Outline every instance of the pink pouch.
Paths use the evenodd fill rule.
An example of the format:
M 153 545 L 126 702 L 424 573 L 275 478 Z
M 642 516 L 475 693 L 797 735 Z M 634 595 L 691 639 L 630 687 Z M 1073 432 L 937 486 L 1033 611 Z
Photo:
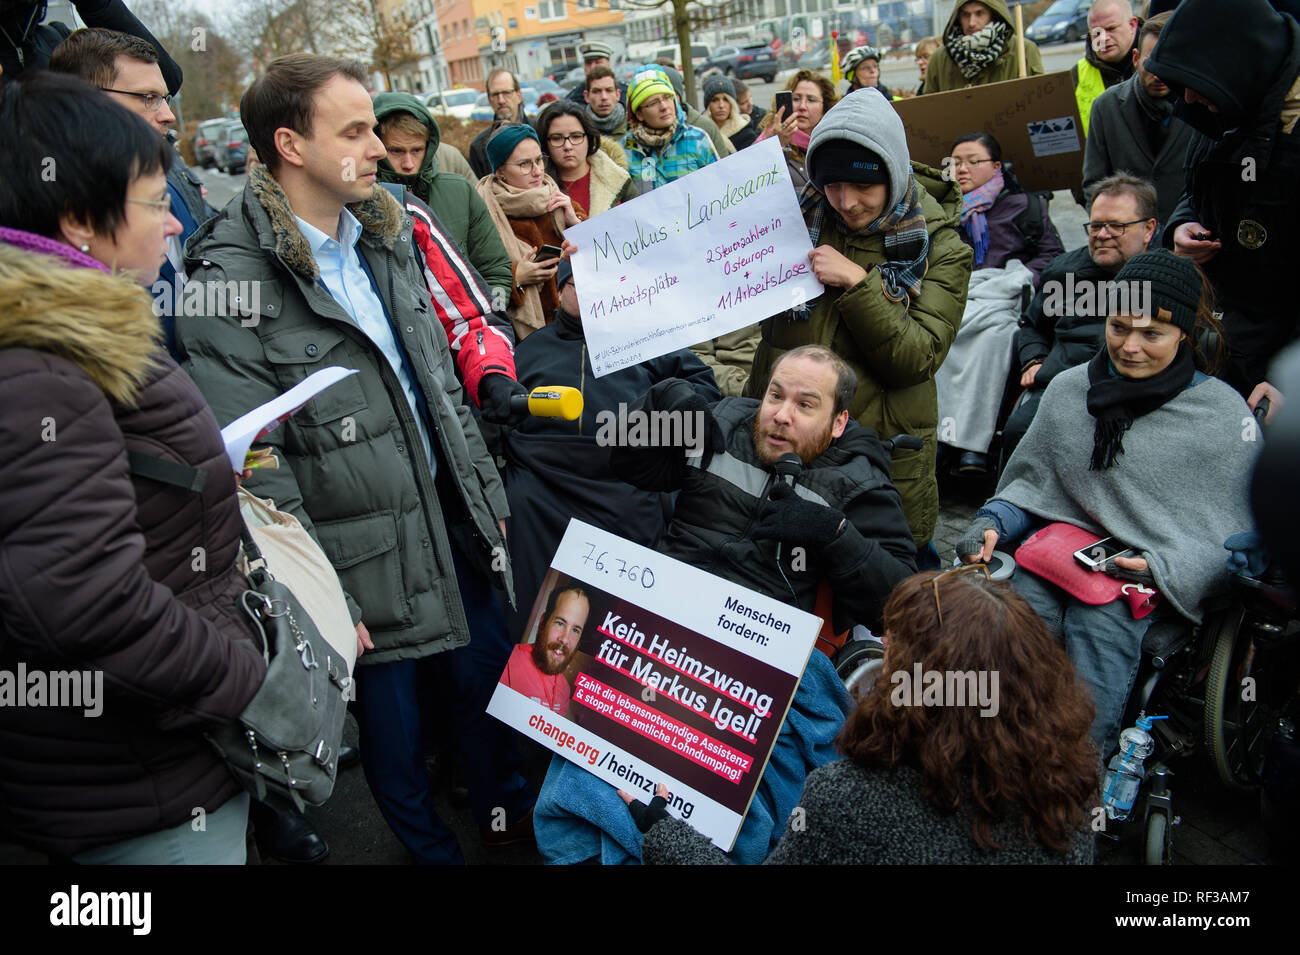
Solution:
M 1057 522 L 1048 525 L 1026 539 L 1014 554 L 1017 565 L 1060 587 L 1083 602 L 1092 605 L 1103 605 L 1122 598 L 1127 600 L 1134 619 L 1143 619 L 1158 606 L 1162 596 L 1154 588 L 1115 578 L 1103 572 L 1094 571 L 1084 567 L 1073 556 L 1075 552 L 1097 543 L 1099 538 L 1093 533 L 1067 523 Z

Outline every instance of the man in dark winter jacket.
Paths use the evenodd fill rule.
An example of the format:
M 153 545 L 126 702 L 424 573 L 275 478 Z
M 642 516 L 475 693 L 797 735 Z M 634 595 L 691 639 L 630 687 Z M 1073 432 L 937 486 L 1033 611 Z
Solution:
M 1156 230 L 1157 195 L 1151 183 L 1121 172 L 1096 184 L 1092 198 L 1088 227 L 1088 245 L 1060 255 L 1043 270 L 1040 286 L 1021 320 L 1016 342 L 1022 371 L 1021 386 L 1028 389 L 1004 427 L 1004 458 L 1008 458 L 1029 427 L 1048 383 L 1060 372 L 1090 360 L 1103 342 L 1107 295 L 1105 283 L 1114 277 L 1131 257 L 1147 250 Z
M 637 489 L 614 477 L 610 463 L 611 439 L 621 411 L 635 404 L 651 386 L 669 379 L 685 381 L 703 399 L 711 403 L 721 398 L 711 371 L 686 348 L 596 378 L 583 331 L 571 263 L 564 258 L 556 273 L 560 304 L 551 323 L 525 338 L 515 352 L 519 379 L 528 388 L 559 385 L 580 388 L 584 398 L 581 419 L 572 422 L 557 418 L 527 417 L 513 429 L 507 439 L 505 480 L 511 515 L 508 524 L 517 601 L 510 633 L 519 635 L 571 516 L 649 547 L 655 547 L 664 530 L 664 509 L 659 493 Z
M 645 490 L 680 491 L 662 549 L 666 554 L 810 612 L 824 581 L 833 594 L 833 627 L 837 633 L 857 623 L 877 628 L 885 598 L 898 582 L 915 571 L 915 545 L 890 475 L 890 459 L 874 431 L 851 422 L 848 407 L 856 389 L 856 375 L 834 352 L 822 345 L 805 345 L 785 353 L 774 364 L 762 399 L 726 398 L 712 407 L 685 382 L 670 379 L 653 386 L 641 404 L 642 410 L 701 416 L 711 437 L 698 454 L 685 456 L 680 448 L 615 447 L 610 458 L 616 475 Z
M 1105 91 L 1093 104 L 1090 128 L 1085 145 L 1083 188 L 1086 194 L 1098 181 L 1119 172 L 1128 172 L 1152 181 L 1158 194 L 1158 216 L 1161 223 L 1167 222 L 1181 199 L 1185 179 L 1183 163 L 1194 130 L 1174 114 L 1175 102 L 1167 86 L 1144 67 L 1170 15 L 1164 14 L 1147 20 L 1139 32 L 1138 51 L 1134 53 L 1137 68 L 1129 80 Z
M 502 486 L 463 396 L 444 334 L 434 319 L 413 241 L 411 221 L 395 198 L 374 179 L 384 154 L 361 64 L 298 53 L 274 61 L 244 95 L 240 111 L 263 164 L 253 169 L 243 195 L 197 232 L 186 251 L 193 281 L 252 281 L 263 291 L 258 315 L 178 317 L 177 332 L 188 370 L 223 424 L 264 403 L 323 367 L 355 368 L 358 373 L 330 387 L 265 439 L 282 462 L 249 480 L 249 489 L 293 513 L 317 540 L 339 574 L 364 656 L 358 657 L 356 702 L 363 766 L 374 797 L 391 828 L 416 859 L 429 864 L 464 861 L 455 836 L 434 809 L 421 742 L 421 707 L 431 684 L 448 701 L 460 770 L 469 788 L 472 812 L 489 842 L 527 834 L 532 798 L 514 767 L 513 740 L 484 710 L 511 650 L 503 615 L 492 594 L 494 583 L 512 596 L 502 520 L 508 514 Z M 504 810 L 506 831 L 488 830 Z
M 1213 284 L 1223 319 L 1229 359 L 1222 377 L 1242 393 L 1252 409 L 1271 388 L 1265 381 L 1269 361 L 1297 334 L 1296 312 L 1286 280 L 1300 260 L 1300 193 L 1294 188 L 1300 169 L 1300 22 L 1276 11 L 1266 0 L 1240 0 L 1229 5 L 1212 0 L 1184 0 L 1165 28 L 1146 68 L 1166 83 L 1179 103 L 1174 113 L 1197 131 L 1188 150 L 1186 194 L 1164 229 L 1163 245 L 1201 265 Z

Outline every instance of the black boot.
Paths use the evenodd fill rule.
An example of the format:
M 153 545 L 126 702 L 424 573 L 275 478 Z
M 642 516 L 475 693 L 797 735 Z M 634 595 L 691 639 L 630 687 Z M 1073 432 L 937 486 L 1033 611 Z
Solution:
M 313 825 L 302 813 L 292 810 L 279 810 L 254 800 L 250 803 L 250 817 L 254 825 L 254 833 L 261 855 L 289 864 L 311 864 L 323 861 L 329 854 L 328 845 L 315 830 Z

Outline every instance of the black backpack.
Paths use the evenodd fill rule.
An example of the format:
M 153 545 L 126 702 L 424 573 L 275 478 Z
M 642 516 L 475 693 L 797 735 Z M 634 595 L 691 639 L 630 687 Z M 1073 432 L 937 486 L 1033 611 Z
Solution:
M 1042 221 L 1042 208 L 1050 199 L 1050 193 L 1024 192 L 1028 202 L 1026 208 L 1014 219 L 1014 224 L 1023 236 L 1025 247 L 1024 259 L 1029 260 L 1036 256 L 1044 231 Z

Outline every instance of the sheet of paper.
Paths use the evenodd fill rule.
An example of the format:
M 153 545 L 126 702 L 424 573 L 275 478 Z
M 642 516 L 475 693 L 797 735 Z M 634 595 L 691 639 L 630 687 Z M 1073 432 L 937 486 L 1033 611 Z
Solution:
M 332 366 L 320 370 L 276 398 L 246 413 L 223 428 L 221 434 L 233 469 L 242 473 L 246 455 L 252 443 L 265 435 L 327 388 L 350 375 L 356 374 L 358 370 Z
M 668 809 L 728 851 L 733 846 L 813 647 L 820 624 L 815 616 L 579 521 L 571 520 L 535 603 L 521 642 L 515 649 L 489 704 L 488 713 L 600 778 L 649 802 L 655 782 L 663 782 L 672 794 Z M 548 616 L 546 605 L 553 592 L 557 597 Z
M 598 376 L 734 331 L 817 297 L 824 290 L 809 268 L 811 245 L 779 142 L 773 137 L 566 230 L 564 235 L 579 248 L 572 258 L 575 284 L 594 373 Z

